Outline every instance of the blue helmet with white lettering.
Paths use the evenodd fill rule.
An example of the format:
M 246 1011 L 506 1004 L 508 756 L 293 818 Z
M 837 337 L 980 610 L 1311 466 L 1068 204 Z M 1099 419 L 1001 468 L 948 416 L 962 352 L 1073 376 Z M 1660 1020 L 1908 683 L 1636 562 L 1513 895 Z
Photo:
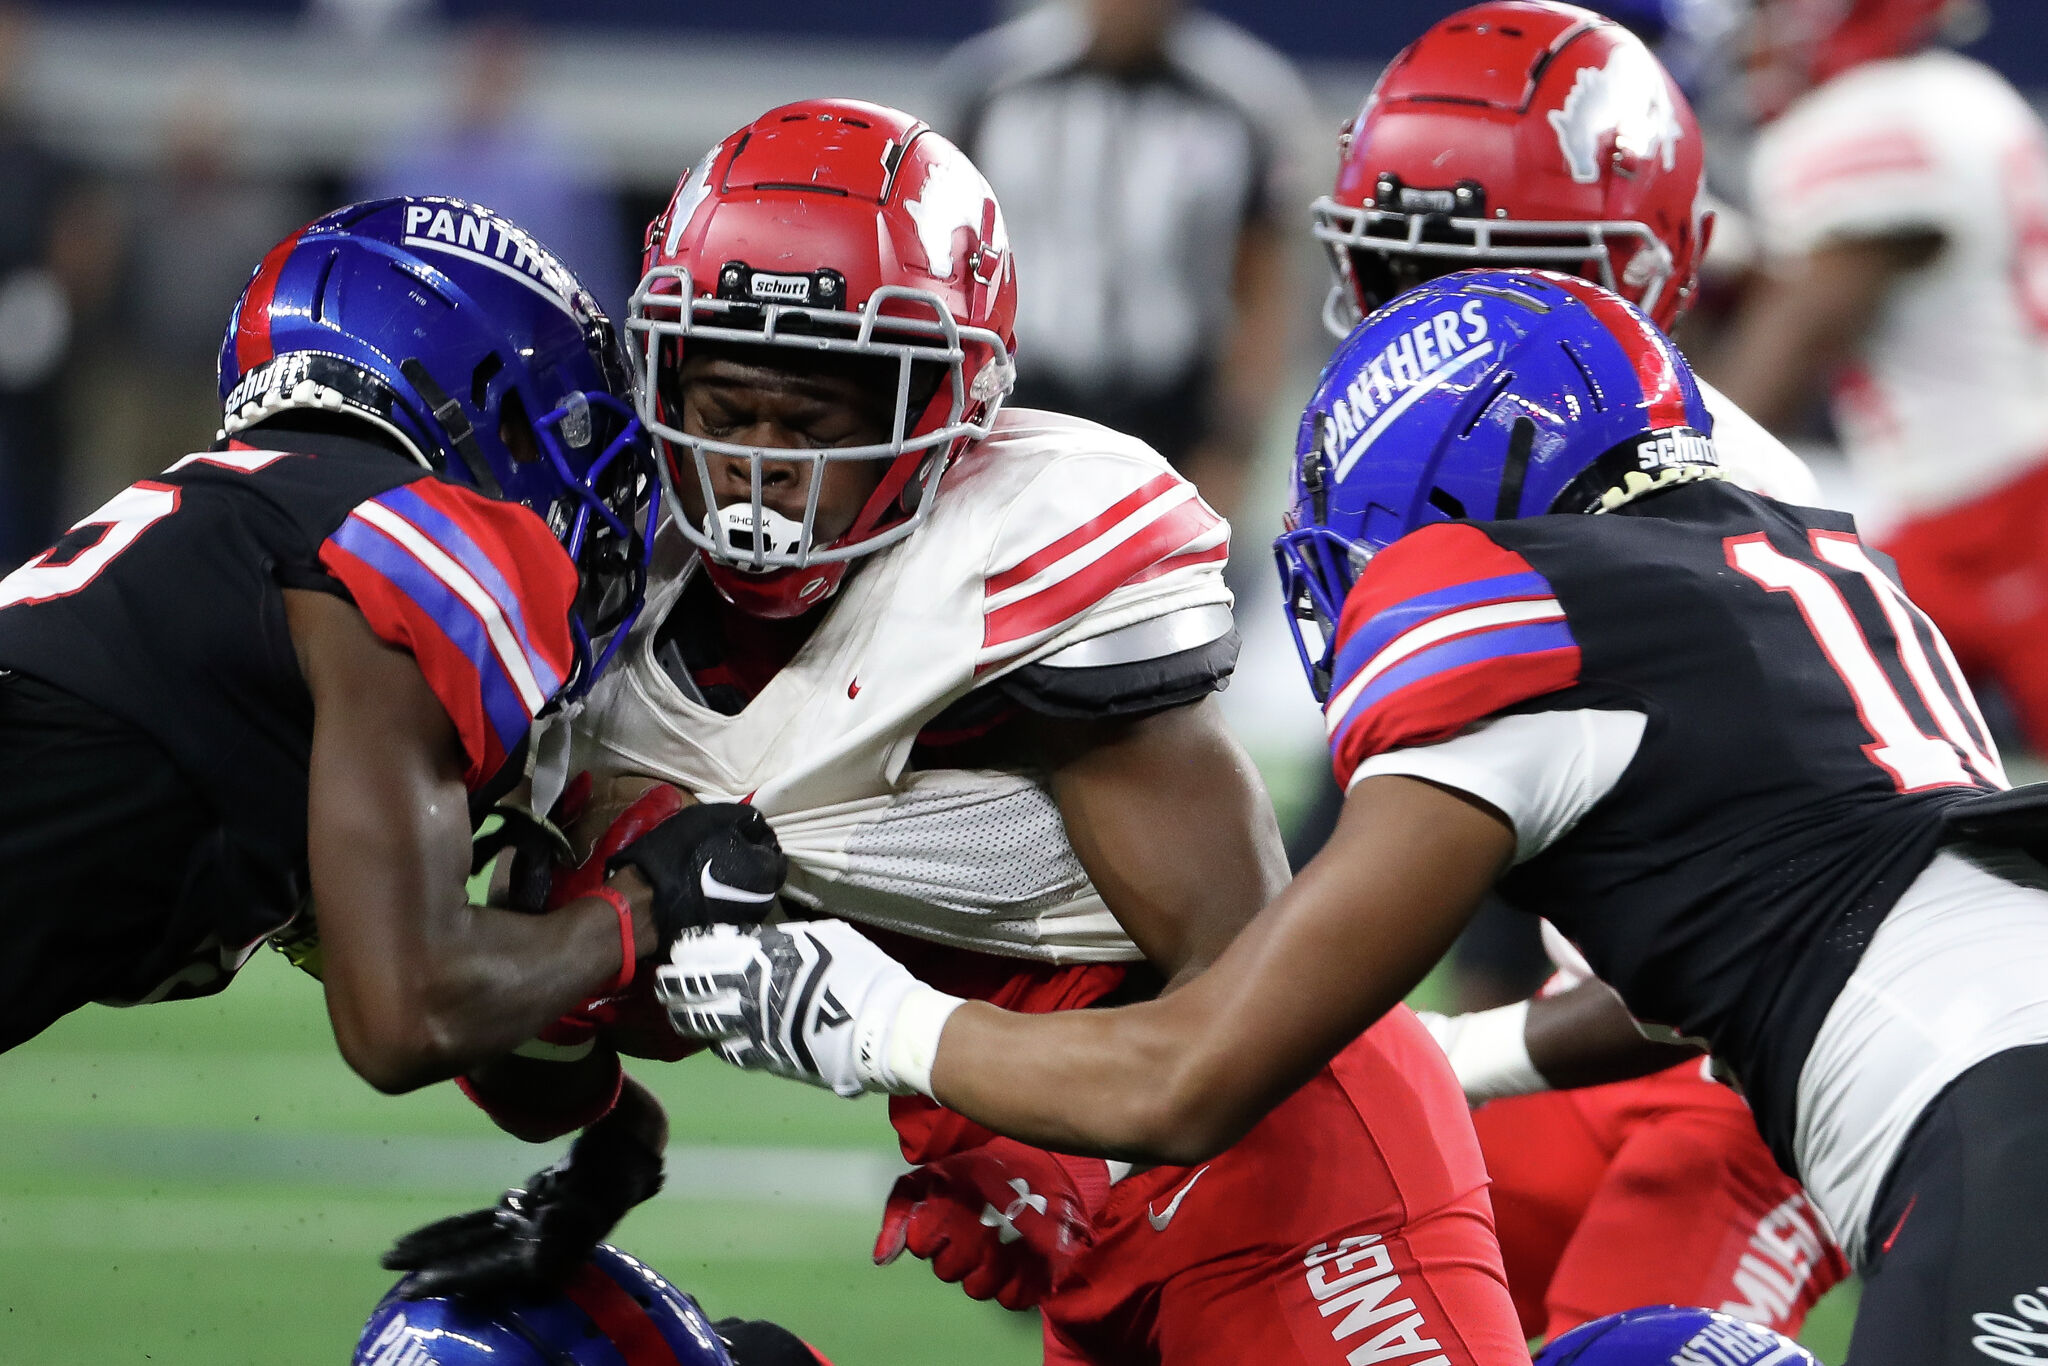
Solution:
M 660 1361 L 668 1366 L 736 1366 L 726 1345 L 698 1305 L 646 1265 L 609 1245 L 600 1245 L 562 1294 L 544 1298 L 493 1302 L 469 1298 L 402 1299 L 403 1279 L 379 1302 L 362 1331 L 351 1366 L 632 1366 Z
M 1719 475 L 1709 415 L 1685 360 L 1637 307 L 1585 280 L 1544 271 L 1496 270 L 1453 273 L 1409 291 L 1358 324 L 1330 361 L 1300 422 L 1290 511 L 1275 551 L 1298 648 L 1318 699 L 1327 695 L 1331 646 L 1343 603 L 1364 564 L 1380 549 L 1428 522 L 1604 512 L 1670 484 Z
M 1536 1356 L 1534 1366 L 1684 1366 L 1688 1363 L 1716 1366 L 1820 1366 L 1818 1359 L 1790 1339 L 1770 1329 L 1715 1311 L 1666 1305 L 1634 1309 L 1590 1321 L 1553 1340 Z
M 398 197 L 350 205 L 317 218 L 274 247 L 257 267 L 230 320 L 218 362 L 224 438 L 265 423 L 370 425 L 422 466 L 485 493 L 526 504 L 544 519 L 576 563 L 582 581 L 575 614 L 577 667 L 562 694 L 573 698 L 599 675 L 644 601 L 647 557 L 657 518 L 658 487 L 652 452 L 631 405 L 630 380 L 612 326 L 591 295 L 553 254 L 514 224 L 483 207 L 439 197 Z M 608 635 L 612 644 L 593 662 L 590 642 Z

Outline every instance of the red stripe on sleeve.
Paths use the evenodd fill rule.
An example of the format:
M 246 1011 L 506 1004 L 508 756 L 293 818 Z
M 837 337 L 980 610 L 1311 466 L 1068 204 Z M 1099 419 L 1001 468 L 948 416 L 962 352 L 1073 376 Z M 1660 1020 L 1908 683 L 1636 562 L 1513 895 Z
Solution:
M 1585 281 L 1553 275 L 1549 281 L 1577 297 L 1634 357 L 1637 377 L 1650 408 L 1650 417 L 1655 428 L 1690 426 L 1680 382 L 1668 341 L 1613 295 Z
M 1134 585 L 1148 582 L 1183 568 L 1199 564 L 1228 561 L 1230 549 L 1227 540 L 1205 550 L 1188 552 L 1167 558 L 1125 580 L 1126 585 Z
M 1352 722 L 1332 743 L 1333 769 L 1341 786 L 1347 786 L 1359 762 L 1389 749 L 1440 740 L 1503 708 L 1577 683 L 1581 667 L 1581 652 L 1574 648 L 1483 661 L 1450 669 L 1392 695 Z M 1496 543 L 1475 527 L 1464 524 L 1434 524 L 1413 532 L 1390 545 L 1371 561 L 1344 604 L 1337 632 L 1337 652 L 1340 656 L 1359 632 L 1387 611 L 1466 584 L 1536 572 L 1524 556 Z M 1406 630 L 1425 624 L 1431 617 L 1419 614 L 1401 624 Z M 1447 603 L 1444 612 L 1463 610 L 1454 603 Z
M 1581 652 L 1575 647 L 1489 660 L 1446 670 L 1386 698 L 1344 731 L 1332 746 L 1333 773 L 1340 788 L 1348 788 L 1358 766 L 1373 755 L 1447 739 L 1469 726 L 1508 707 L 1572 686 L 1580 680 Z
M 681 1366 L 679 1359 L 648 1314 L 628 1293 L 594 1264 L 586 1263 L 565 1289 L 566 1296 L 586 1313 L 617 1349 L 627 1366 Z
M 321 566 L 341 581 L 375 635 L 387 643 L 413 654 L 423 676 L 455 726 L 466 759 L 465 784 L 473 792 L 497 772 L 507 755 L 487 710 L 477 666 L 416 601 L 375 568 L 331 540 L 321 548 Z
M 1218 525 L 1221 520 L 1196 497 L 1183 502 L 1091 564 L 1033 594 L 989 612 L 985 624 L 984 649 L 1045 632 L 1077 614 Z
M 567 679 L 576 657 L 570 622 L 580 580 L 575 566 L 541 515 L 522 504 L 494 499 L 472 489 L 441 480 L 424 479 L 405 486 L 460 527 L 489 560 L 516 597 L 525 629 L 523 643 L 533 648 L 560 679 Z
M 1153 478 L 1094 518 L 1013 566 L 990 577 L 987 582 L 987 593 L 994 594 L 1024 582 L 1045 568 L 1106 532 L 1147 503 L 1181 485 L 1183 481 L 1176 474 L 1166 473 Z
M 1533 567 L 1523 556 L 1494 542 L 1474 526 L 1444 522 L 1420 528 L 1394 542 L 1373 558 L 1345 601 L 1336 637 L 1339 652 L 1358 628 L 1389 608 L 1455 585 L 1533 572 Z
M 303 229 L 293 233 L 273 248 L 263 259 L 245 292 L 237 315 L 235 351 L 237 367 L 244 373 L 274 357 L 269 313 L 283 265 L 300 240 Z

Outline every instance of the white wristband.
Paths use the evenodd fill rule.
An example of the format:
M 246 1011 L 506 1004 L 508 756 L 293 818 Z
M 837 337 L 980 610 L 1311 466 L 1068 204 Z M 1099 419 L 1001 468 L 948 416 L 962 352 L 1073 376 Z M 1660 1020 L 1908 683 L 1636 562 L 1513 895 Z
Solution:
M 862 1018 L 856 1022 L 862 1033 L 857 1050 L 858 1063 L 866 1089 L 894 1094 L 931 1094 L 931 1072 L 941 1035 L 948 1018 L 965 1000 L 917 983 L 904 995 L 893 1011 L 877 1012 L 881 1019 Z
M 1531 1063 L 1525 1033 L 1530 1004 L 1527 1000 L 1485 1011 L 1452 1017 L 1436 1032 L 1470 1104 L 1476 1106 L 1488 1101 L 1548 1091 L 1554 1088 Z

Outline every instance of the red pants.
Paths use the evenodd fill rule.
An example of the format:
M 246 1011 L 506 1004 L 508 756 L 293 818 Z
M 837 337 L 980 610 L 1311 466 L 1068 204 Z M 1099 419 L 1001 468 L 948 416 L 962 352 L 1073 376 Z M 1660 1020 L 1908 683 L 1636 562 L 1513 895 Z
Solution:
M 1647 1304 L 1672 1303 L 1720 1309 L 1794 1336 L 1813 1304 L 1849 1272 L 1799 1185 L 1777 1168 L 1740 1097 L 1704 1077 L 1695 1062 L 1648 1078 L 1577 1091 L 1548 1093 L 1490 1103 L 1473 1115 L 1493 1181 L 1492 1198 L 1508 1279 L 1524 1333 L 1551 1337 L 1598 1316 Z
M 1044 1306 L 1048 1366 L 1238 1366 L 1295 1363 L 1316 1366 L 1387 1362 L 1403 1366 L 1518 1366 L 1528 1358 L 1501 1270 L 1477 1147 L 1469 1135 L 1461 1096 L 1420 1024 L 1403 1008 L 1373 1028 L 1229 1151 L 1200 1168 L 1155 1168 L 1120 1181 L 1096 1221 L 1099 1243 Z
M 1965 674 L 1993 679 L 2012 705 L 2031 747 L 2048 754 L 2048 464 L 1959 507 L 1903 523 L 1883 547 L 1897 562 L 1904 589 L 1941 629 Z
M 1463 1095 L 1439 1048 L 1403 1006 L 1370 1029 L 1228 1151 L 1205 1165 L 1150 1168 L 1116 1183 L 1094 1221 L 1098 1241 L 1043 1305 L 1048 1366 L 1525 1366 L 1529 1355 L 1508 1291 L 1487 1199 L 1485 1168 Z M 1080 1008 L 1117 988 L 1121 968 L 1029 966 L 889 937 L 884 946 L 941 988 L 1030 1012 Z M 890 1102 L 906 1160 L 921 1163 L 987 1141 L 989 1132 L 919 1096 Z

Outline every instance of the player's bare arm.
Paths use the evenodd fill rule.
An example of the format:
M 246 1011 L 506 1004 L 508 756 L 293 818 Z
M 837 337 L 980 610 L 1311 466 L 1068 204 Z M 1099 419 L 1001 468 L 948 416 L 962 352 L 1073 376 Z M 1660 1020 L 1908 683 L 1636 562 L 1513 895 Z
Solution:
M 1697 1048 L 1646 1034 L 1611 988 L 1590 977 L 1548 994 L 1480 1011 L 1448 1016 L 1425 1011 L 1417 1014 L 1449 1060 L 1469 1104 L 1476 1107 L 1493 1101 L 1646 1077 L 1699 1056 Z
M 1734 403 L 1772 431 L 1782 430 L 1797 420 L 1832 368 L 1856 348 L 1899 278 L 1930 264 L 1944 247 L 1940 233 L 1922 231 L 1898 236 L 1834 239 L 1770 277 L 1753 292 L 1724 348 L 1719 364 L 1707 372 Z
M 1152 964 L 1176 983 L 1210 964 L 1259 909 L 1286 885 L 1287 869 L 1276 820 L 1255 769 L 1211 698 L 1135 718 L 1071 721 L 1033 716 L 1020 724 L 1042 763 L 1076 854 L 1106 903 Z
M 377 640 L 356 608 L 329 594 L 289 590 L 285 595 L 289 625 L 315 707 L 309 810 L 309 859 L 325 958 L 324 983 L 337 1041 L 349 1064 L 381 1091 L 400 1092 L 459 1074 L 465 1067 L 511 1050 L 620 974 L 622 953 L 617 916 L 608 904 L 590 898 L 541 918 L 470 906 L 464 891 L 470 847 L 469 811 L 456 730 L 412 657 Z M 633 907 L 635 945 L 656 941 L 648 888 L 630 868 L 614 884 Z
M 1699 1048 L 1647 1038 L 1611 988 L 1594 979 L 1562 992 L 1531 1001 L 1524 1023 L 1524 1040 L 1532 1066 L 1556 1090 L 1604 1084 L 1652 1074 L 1700 1055 Z
M 1400 1002 L 1442 955 L 1509 860 L 1514 834 L 1493 811 L 1427 783 L 1396 776 L 1363 780 L 1349 796 L 1336 833 L 1324 850 L 1207 970 L 1161 1000 L 1113 1010 L 1022 1017 L 971 1002 L 946 1024 L 932 1072 L 934 1094 L 942 1103 L 988 1126 L 1041 1146 L 1178 1164 L 1199 1163 L 1229 1146 L 1346 1043 Z

